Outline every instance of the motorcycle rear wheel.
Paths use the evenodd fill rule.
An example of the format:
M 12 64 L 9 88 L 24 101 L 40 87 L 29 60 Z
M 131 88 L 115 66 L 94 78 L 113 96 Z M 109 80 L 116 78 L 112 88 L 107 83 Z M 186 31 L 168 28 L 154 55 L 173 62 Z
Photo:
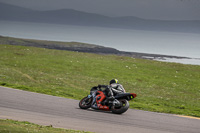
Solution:
M 91 98 L 85 97 L 79 102 L 79 107 L 82 109 L 86 109 L 90 108 L 93 100 L 92 96 Z
M 113 106 L 111 107 L 112 113 L 119 114 L 121 114 L 127 111 L 129 107 L 129 102 L 125 99 L 119 99 L 118 101 L 120 102 L 122 106 L 118 107 Z

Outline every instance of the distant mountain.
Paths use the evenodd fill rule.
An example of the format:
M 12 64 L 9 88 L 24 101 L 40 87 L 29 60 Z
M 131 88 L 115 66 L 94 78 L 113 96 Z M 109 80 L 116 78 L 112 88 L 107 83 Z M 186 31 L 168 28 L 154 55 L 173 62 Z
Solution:
M 92 13 L 83 12 L 71 9 L 54 10 L 48 11 L 38 11 L 20 7 L 8 4 L 0 3 L 0 20 L 16 21 L 31 22 L 44 23 L 65 24 L 71 25 L 90 26 L 104 27 L 117 28 L 135 29 L 140 30 L 144 30 L 165 31 L 183 32 L 200 33 L 200 20 L 176 21 L 154 20 L 142 19 L 140 18 L 131 16 L 123 17 L 110 17 Z
M 67 24 L 80 25 L 84 25 L 91 26 L 89 25 L 97 26 L 112 20 L 112 19 L 106 16 L 90 13 L 89 13 L 78 11 L 71 9 L 65 9 L 49 11 L 37 11 L 19 7 L 7 4 L 1 3 L 0 4 L 0 20 L 12 20 L 19 21 L 38 22 L 52 23 L 61 24 Z

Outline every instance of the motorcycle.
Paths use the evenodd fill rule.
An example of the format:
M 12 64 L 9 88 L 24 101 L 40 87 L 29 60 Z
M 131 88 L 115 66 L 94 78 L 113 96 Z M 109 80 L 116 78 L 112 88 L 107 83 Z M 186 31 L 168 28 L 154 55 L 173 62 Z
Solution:
M 90 108 L 98 110 L 112 111 L 112 113 L 119 114 L 121 114 L 127 111 L 129 107 L 129 101 L 137 96 L 135 93 L 121 93 L 114 96 L 114 100 L 110 101 L 106 100 L 105 90 L 101 90 L 101 88 L 95 87 L 93 87 L 90 91 L 90 95 L 87 96 L 82 99 L 79 103 L 79 107 L 82 109 L 86 109 Z

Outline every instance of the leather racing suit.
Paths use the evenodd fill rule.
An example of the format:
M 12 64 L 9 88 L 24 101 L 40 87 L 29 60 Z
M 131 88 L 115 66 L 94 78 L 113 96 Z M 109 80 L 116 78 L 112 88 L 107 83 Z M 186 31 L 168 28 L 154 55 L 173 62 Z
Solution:
M 99 88 L 103 87 L 104 89 L 105 87 L 106 97 L 109 101 L 110 100 L 114 100 L 114 96 L 120 93 L 125 93 L 125 90 L 121 84 L 114 83 L 110 85 L 98 85 Z

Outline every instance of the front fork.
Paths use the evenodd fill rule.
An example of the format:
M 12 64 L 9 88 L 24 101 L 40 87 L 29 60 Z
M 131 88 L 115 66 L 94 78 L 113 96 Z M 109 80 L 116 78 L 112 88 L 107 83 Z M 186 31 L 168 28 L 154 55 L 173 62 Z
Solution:
M 96 103 L 96 92 L 95 92 L 93 93 L 91 94 L 93 95 L 88 95 L 88 98 L 91 98 L 92 96 L 93 100 L 91 106 L 92 108 L 97 109 L 98 109 L 98 107 Z

